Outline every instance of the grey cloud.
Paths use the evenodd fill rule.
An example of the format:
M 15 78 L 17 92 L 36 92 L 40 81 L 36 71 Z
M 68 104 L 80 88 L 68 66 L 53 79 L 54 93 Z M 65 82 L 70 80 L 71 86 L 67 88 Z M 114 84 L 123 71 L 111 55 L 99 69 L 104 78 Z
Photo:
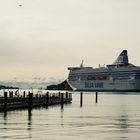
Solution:
M 16 53 L 17 51 L 18 50 L 14 47 L 11 47 L 7 45 L 1 43 L 2 46 L 0 48 L 0 55 L 8 55 L 8 56 Z

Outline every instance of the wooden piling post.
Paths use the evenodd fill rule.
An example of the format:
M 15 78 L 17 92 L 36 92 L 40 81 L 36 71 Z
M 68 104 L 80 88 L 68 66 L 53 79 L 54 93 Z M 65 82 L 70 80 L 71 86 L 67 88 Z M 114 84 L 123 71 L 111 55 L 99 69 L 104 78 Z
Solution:
M 64 104 L 63 106 L 64 102 L 64 97 L 62 92 L 61 95 L 61 109 L 63 109 L 63 108 Z
M 95 97 L 95 103 L 98 103 L 98 92 L 96 92 Z
M 72 93 L 69 93 L 69 99 L 72 99 Z
M 68 92 L 66 92 L 66 99 L 68 99 Z
M 72 93 L 70 93 L 70 97 L 72 101 Z
M 7 110 L 7 92 L 4 92 L 4 111 L 6 114 Z
M 49 92 L 47 92 L 46 95 L 46 105 L 48 108 L 49 100 Z
M 31 113 L 32 107 L 33 97 L 33 93 L 30 93 L 29 91 L 29 96 L 28 109 L 29 113 Z
M 81 92 L 80 95 L 80 105 L 82 108 L 83 102 L 83 92 Z
M 25 90 L 24 92 L 23 90 L 23 98 L 25 98 L 26 94 Z
M 59 91 L 59 98 L 61 98 L 61 93 Z
M 9 91 L 9 97 L 12 98 L 13 98 L 13 91 Z

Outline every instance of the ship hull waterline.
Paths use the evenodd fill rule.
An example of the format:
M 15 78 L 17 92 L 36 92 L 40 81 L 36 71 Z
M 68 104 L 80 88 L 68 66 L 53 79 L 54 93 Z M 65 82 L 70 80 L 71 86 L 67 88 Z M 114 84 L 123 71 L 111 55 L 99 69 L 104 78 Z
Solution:
M 88 81 L 80 82 L 72 82 L 67 80 L 69 84 L 73 90 L 74 91 L 78 91 L 93 92 L 140 92 L 140 80 L 139 80 L 135 83 L 136 82 L 128 83 L 122 83 L 118 82 L 117 81 L 118 85 L 115 83 L 109 83 L 110 84 L 108 85 L 106 84 L 109 84 L 106 81 L 105 83 L 101 82 L 94 81 L 86 82 Z M 105 85 L 105 88 L 102 87 Z M 111 85 L 114 84 L 114 86 Z

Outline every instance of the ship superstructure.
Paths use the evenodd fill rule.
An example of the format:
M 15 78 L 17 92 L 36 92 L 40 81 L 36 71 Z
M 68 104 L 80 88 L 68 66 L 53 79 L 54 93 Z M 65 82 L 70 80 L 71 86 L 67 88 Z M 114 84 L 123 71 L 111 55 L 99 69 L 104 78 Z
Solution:
M 129 63 L 128 59 L 127 50 L 123 50 L 116 60 L 113 64 L 102 67 L 96 68 L 88 67 L 84 67 L 83 65 L 83 61 L 82 64 L 81 63 L 80 67 L 70 67 L 67 69 L 71 71 L 70 72 L 67 80 L 69 84 L 72 88 L 73 90 L 84 91 L 140 91 L 140 67 L 134 65 Z

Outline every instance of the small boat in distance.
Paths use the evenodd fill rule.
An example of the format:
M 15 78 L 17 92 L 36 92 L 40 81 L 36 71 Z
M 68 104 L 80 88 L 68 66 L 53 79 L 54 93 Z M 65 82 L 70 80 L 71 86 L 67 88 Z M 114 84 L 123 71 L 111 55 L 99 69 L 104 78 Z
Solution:
M 70 70 L 67 80 L 72 89 L 78 91 L 100 91 L 105 92 L 103 91 L 108 91 L 112 92 L 117 91 L 132 92 L 136 92 L 140 91 L 140 67 L 134 65 L 129 63 L 128 59 L 127 50 L 123 50 L 116 60 L 113 64 L 97 68 L 88 67 L 84 67 L 83 65 L 83 61 L 82 64 L 81 63 L 80 67 L 69 67 L 68 70 Z

